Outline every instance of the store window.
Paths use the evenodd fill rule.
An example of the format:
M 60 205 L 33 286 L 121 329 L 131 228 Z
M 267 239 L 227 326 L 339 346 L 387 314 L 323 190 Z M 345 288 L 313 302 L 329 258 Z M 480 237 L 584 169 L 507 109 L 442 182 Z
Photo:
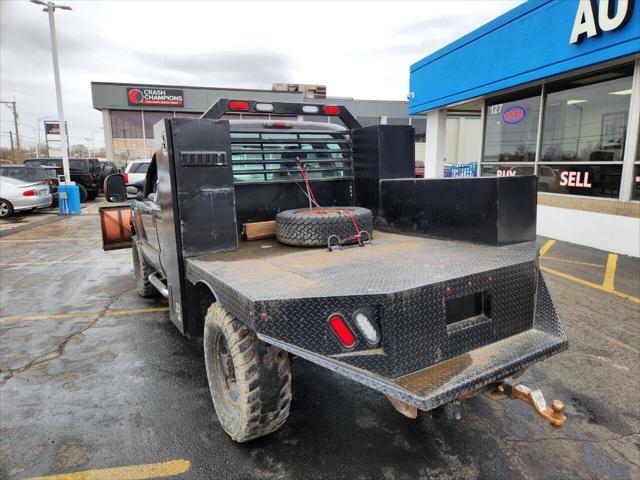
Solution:
M 548 191 L 578 195 L 618 198 L 620 188 L 623 158 L 631 93 L 633 66 L 596 73 L 548 85 L 543 122 L 540 168 L 551 168 L 556 179 Z
M 485 133 L 483 162 L 535 162 L 537 137 L 540 109 L 540 88 L 530 91 L 522 92 L 516 97 L 507 97 L 492 99 L 487 102 L 485 117 Z
M 175 117 L 184 118 L 198 118 L 202 116 L 202 113 L 192 112 L 175 112 Z
M 174 114 L 172 111 L 167 112 L 149 111 L 144 111 L 144 123 L 145 135 L 147 139 L 152 139 L 154 136 L 153 131 L 154 125 L 160 121 L 164 118 L 173 118 Z
M 505 164 L 494 164 L 492 165 L 485 165 L 482 170 L 482 176 L 505 176 L 528 175 L 533 175 L 535 172 L 535 165 L 529 165 L 515 164 L 511 165 Z
M 127 111 L 113 110 L 110 112 L 111 120 L 111 129 L 113 138 L 143 138 L 142 123 L 142 116 L 140 111 Z

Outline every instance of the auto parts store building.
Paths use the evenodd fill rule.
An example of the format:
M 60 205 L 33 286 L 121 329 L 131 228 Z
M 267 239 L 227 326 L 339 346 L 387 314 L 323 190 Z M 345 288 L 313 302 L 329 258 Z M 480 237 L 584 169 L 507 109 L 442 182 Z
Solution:
M 480 159 L 479 175 L 538 174 L 538 234 L 619 253 L 640 256 L 640 155 L 638 147 L 640 112 L 640 2 L 629 0 L 567 0 L 563 1 L 531 0 L 412 65 L 410 71 L 409 114 L 427 116 L 425 177 L 441 177 L 446 159 L 447 117 L 468 113 L 480 115 L 482 122 L 482 136 L 476 147 L 476 158 Z

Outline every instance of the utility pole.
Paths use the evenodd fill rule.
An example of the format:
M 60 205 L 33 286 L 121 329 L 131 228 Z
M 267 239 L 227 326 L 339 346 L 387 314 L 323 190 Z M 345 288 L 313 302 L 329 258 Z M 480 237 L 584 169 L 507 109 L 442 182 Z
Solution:
M 41 0 L 31 0 L 32 3 L 44 6 L 43 11 L 48 13 L 50 29 L 51 44 L 56 94 L 58 114 L 58 119 L 60 127 L 60 135 L 62 150 L 63 169 L 66 183 L 71 182 L 69 167 L 69 150 L 66 123 L 64 117 L 59 68 L 57 41 L 56 35 L 54 14 L 56 9 L 71 10 L 71 6 L 57 5 L 51 1 L 45 2 Z
M 16 163 L 15 160 L 15 155 L 13 137 L 13 132 L 9 131 L 10 142 L 12 159 L 12 163 Z
M 40 135 L 39 128 L 35 127 L 37 128 L 34 128 L 34 138 L 38 139 L 37 140 L 36 147 L 36 158 L 40 158 L 39 150 L 40 140 Z
M 17 158 L 13 155 L 13 163 L 21 163 L 21 149 L 19 133 L 18 126 L 18 117 L 15 100 L 10 102 L 8 101 L 0 101 L 0 103 L 7 105 L 7 107 L 11 109 L 13 114 L 14 120 L 14 128 L 16 136 Z

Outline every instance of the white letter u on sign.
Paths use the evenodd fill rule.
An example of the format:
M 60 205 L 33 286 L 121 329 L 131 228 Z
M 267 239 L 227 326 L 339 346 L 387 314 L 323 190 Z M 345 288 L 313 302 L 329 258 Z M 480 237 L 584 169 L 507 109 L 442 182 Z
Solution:
M 613 11 L 615 7 L 614 4 L 614 0 L 600 0 L 598 12 L 598 20 L 599 26 L 602 31 L 612 31 L 620 27 L 626 23 L 631 15 L 633 8 L 633 0 L 618 0 L 615 14 Z

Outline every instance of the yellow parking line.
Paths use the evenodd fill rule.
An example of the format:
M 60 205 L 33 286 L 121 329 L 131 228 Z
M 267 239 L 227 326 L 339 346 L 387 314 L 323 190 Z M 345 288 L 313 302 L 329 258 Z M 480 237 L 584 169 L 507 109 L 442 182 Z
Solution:
M 191 469 L 191 462 L 188 460 L 181 459 L 158 463 L 126 466 L 82 471 L 71 473 L 33 477 L 26 480 L 138 480 L 158 478 L 164 478 L 179 475 L 185 473 Z
M 539 256 L 542 257 L 546 254 L 551 247 L 556 243 L 556 240 L 550 239 L 540 248 L 540 251 Z
M 602 286 L 606 291 L 615 291 L 614 283 L 615 281 L 615 271 L 616 273 L 618 255 L 610 253 L 608 256 L 606 267 L 604 280 Z
M 574 282 L 591 288 L 605 292 L 636 303 L 640 304 L 640 298 L 635 297 L 615 290 L 607 290 L 604 286 L 593 283 L 562 272 L 557 271 L 540 265 L 540 269 L 545 272 Z
M 109 310 L 103 314 L 103 311 L 90 311 L 56 314 L 29 316 L 16 316 L 0 317 L 0 324 L 13 323 L 23 321 L 32 321 L 58 319 L 63 319 L 85 317 L 90 317 L 98 315 L 102 315 L 106 317 L 114 317 L 148 313 L 163 313 L 168 311 L 168 307 L 148 307 L 150 308 L 145 308 L 122 310 Z
M 559 261 L 564 263 L 568 263 L 587 266 L 595 267 L 599 268 L 603 268 L 606 266 L 605 265 L 590 263 L 571 260 L 569 260 L 561 258 L 549 256 L 545 256 L 543 260 L 550 260 Z

